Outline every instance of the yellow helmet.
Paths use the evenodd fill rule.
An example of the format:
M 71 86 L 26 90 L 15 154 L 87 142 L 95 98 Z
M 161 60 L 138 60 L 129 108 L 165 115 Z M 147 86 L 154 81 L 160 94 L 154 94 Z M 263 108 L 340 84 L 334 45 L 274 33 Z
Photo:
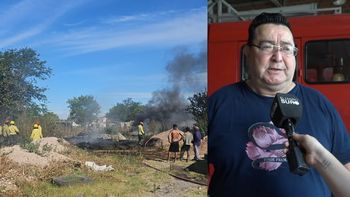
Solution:
M 15 121 L 10 121 L 10 124 L 13 125 L 15 124 Z
M 33 128 L 34 126 L 34 128 L 38 128 L 38 124 L 34 124 Z

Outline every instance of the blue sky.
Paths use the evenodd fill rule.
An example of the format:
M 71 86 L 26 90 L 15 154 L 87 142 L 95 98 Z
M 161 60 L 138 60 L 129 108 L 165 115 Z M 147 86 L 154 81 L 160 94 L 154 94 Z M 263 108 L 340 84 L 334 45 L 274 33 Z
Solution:
M 176 0 L 172 1 L 158 0 L 63 0 L 59 1 L 51 0 L 24 0 L 20 1 L 2 0 L 0 6 L 0 46 L 2 51 L 16 48 L 31 47 L 40 54 L 40 59 L 46 61 L 48 66 L 53 69 L 53 75 L 47 80 L 39 82 L 39 86 L 49 88 L 46 92 L 48 109 L 63 118 L 67 118 L 69 111 L 66 100 L 83 95 L 92 95 L 101 106 L 101 116 L 112 107 L 127 98 L 146 104 L 152 96 L 152 92 L 165 88 L 169 85 L 169 76 L 166 67 L 181 50 L 194 55 L 206 48 L 207 30 L 207 0 Z M 206 72 L 197 73 L 201 85 L 206 84 Z M 187 89 L 186 95 L 194 94 L 192 89 Z

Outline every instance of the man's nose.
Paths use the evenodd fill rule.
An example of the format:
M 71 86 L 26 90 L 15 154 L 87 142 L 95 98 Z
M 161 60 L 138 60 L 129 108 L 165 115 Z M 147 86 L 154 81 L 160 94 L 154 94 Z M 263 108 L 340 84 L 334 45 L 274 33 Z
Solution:
M 281 47 L 277 46 L 275 46 L 273 52 L 273 56 L 271 57 L 275 60 L 274 61 L 278 62 L 282 61 L 282 54 L 283 56 L 281 49 Z

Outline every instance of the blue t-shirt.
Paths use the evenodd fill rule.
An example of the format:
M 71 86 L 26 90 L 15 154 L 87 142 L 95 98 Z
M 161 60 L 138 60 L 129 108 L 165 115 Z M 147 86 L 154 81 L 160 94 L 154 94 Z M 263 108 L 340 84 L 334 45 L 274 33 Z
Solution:
M 283 149 L 286 140 L 285 131 L 274 126 L 271 121 L 270 113 L 273 97 L 267 97 L 256 94 L 243 81 L 223 88 L 209 98 L 208 153 L 209 164 L 214 166 L 214 173 L 211 179 L 208 192 L 210 196 L 240 196 L 249 197 L 253 196 L 286 197 L 330 197 L 331 193 L 323 179 L 313 167 L 305 176 L 299 176 L 290 172 Z M 296 132 L 313 136 L 338 159 L 344 164 L 350 162 L 350 140 L 348 132 L 339 115 L 331 103 L 316 90 L 297 84 L 289 93 L 296 95 L 303 105 L 302 117 L 296 125 Z

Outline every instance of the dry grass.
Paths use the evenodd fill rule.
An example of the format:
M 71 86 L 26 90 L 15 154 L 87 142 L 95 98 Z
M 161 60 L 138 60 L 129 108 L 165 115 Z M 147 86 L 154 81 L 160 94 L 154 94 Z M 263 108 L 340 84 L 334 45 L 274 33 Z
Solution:
M 166 173 L 157 171 L 142 164 L 143 159 L 142 155 L 127 155 L 105 154 L 97 154 L 89 152 L 72 147 L 64 154 L 75 160 L 73 161 L 58 163 L 54 163 L 43 169 L 32 166 L 20 166 L 9 161 L 0 156 L 0 176 L 13 178 L 8 182 L 13 182 L 16 188 L 12 190 L 5 190 L 0 186 L 0 196 L 19 196 L 38 197 L 43 196 L 59 197 L 64 196 L 93 197 L 107 196 L 105 197 L 122 196 L 130 197 L 139 196 L 195 196 L 206 196 L 206 191 L 205 187 L 196 186 L 190 187 L 184 183 L 180 184 L 182 190 L 181 193 L 174 188 L 179 186 L 179 182 Z M 71 175 L 82 175 L 91 178 L 93 182 L 86 184 L 77 184 L 69 186 L 61 187 L 52 184 L 52 178 L 60 176 L 69 176 Z M 100 165 L 112 165 L 115 170 L 108 172 L 95 172 L 83 166 L 85 161 L 93 161 Z

